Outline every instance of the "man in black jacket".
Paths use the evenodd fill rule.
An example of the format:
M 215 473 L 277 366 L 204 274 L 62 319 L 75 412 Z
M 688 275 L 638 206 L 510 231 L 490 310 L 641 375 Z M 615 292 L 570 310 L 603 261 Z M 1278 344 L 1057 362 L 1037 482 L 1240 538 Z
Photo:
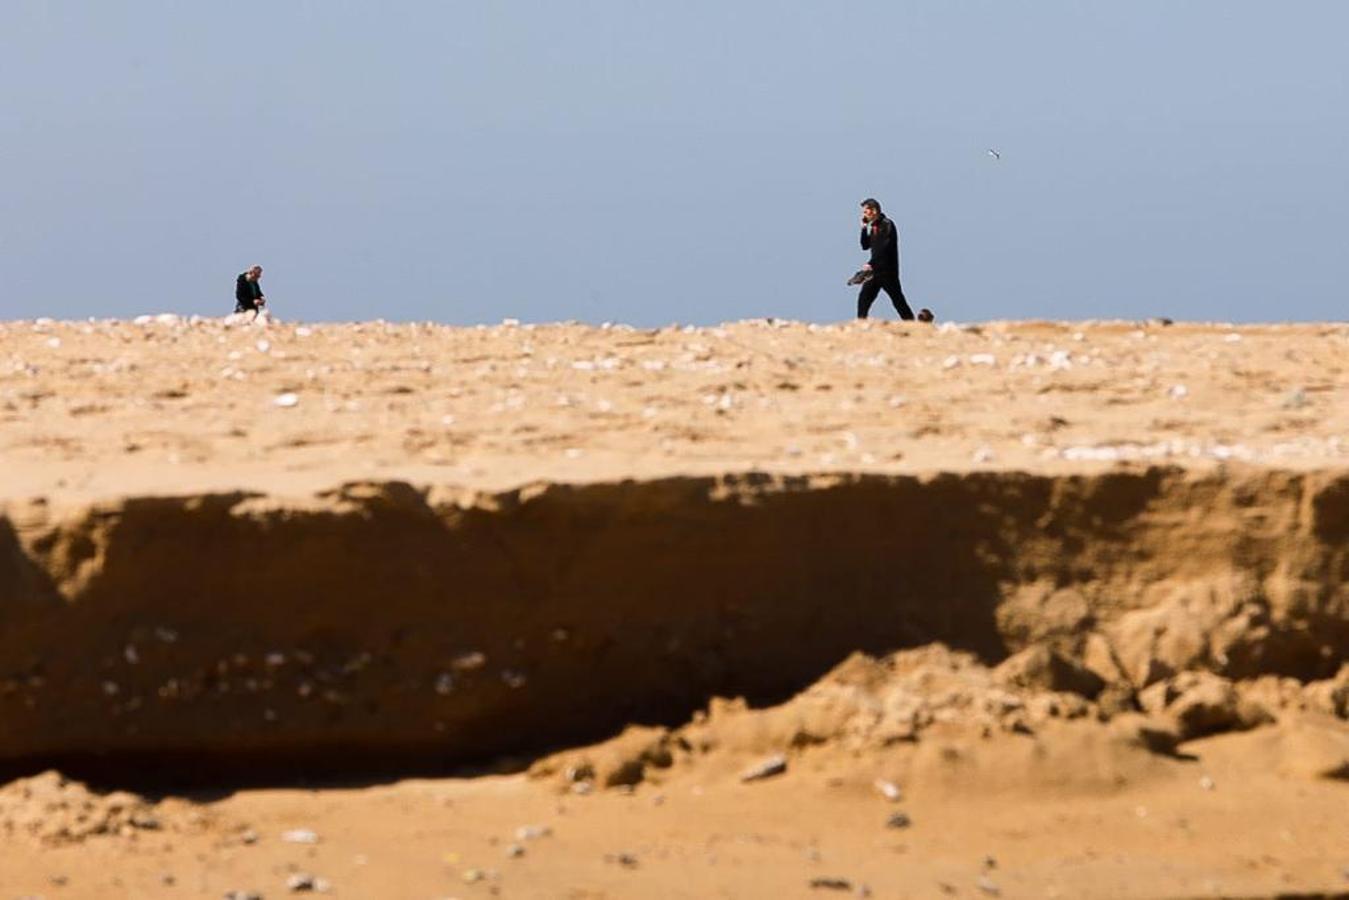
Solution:
M 255 265 L 248 270 L 238 276 L 236 283 L 236 302 L 235 313 L 249 312 L 260 313 L 266 302 L 259 283 L 263 270 L 261 266 Z
M 870 198 L 861 202 L 862 213 L 860 242 L 862 250 L 870 250 L 870 260 L 862 270 L 872 275 L 863 283 L 858 298 L 857 313 L 858 319 L 866 319 L 870 309 L 881 289 L 885 290 L 901 319 L 913 320 L 914 316 L 904 296 L 899 277 L 898 233 L 894 222 L 883 214 L 879 202 Z

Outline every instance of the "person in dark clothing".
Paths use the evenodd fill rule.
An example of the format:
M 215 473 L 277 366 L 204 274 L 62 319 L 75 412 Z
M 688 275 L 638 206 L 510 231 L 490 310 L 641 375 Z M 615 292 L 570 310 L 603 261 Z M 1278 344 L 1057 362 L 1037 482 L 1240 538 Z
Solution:
M 245 272 L 239 275 L 236 282 L 236 302 L 235 313 L 242 313 L 251 311 L 256 314 L 261 312 L 266 303 L 265 298 L 261 290 L 259 281 L 263 271 L 262 267 L 255 265 Z
M 870 308 L 883 288 L 901 319 L 911 320 L 915 318 L 903 293 L 899 277 L 899 236 L 894 222 L 883 214 L 879 202 L 869 197 L 860 204 L 862 209 L 860 242 L 862 250 L 870 250 L 870 261 L 863 267 L 863 272 L 871 272 L 871 277 L 863 282 L 858 296 L 857 315 L 858 319 L 867 319 Z

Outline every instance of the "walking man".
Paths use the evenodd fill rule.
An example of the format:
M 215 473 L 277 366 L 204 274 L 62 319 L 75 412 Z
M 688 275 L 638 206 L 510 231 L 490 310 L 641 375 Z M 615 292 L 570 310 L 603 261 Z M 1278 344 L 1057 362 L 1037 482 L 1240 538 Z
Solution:
M 254 265 L 245 272 L 239 275 L 236 282 L 236 302 L 235 313 L 254 312 L 255 316 L 261 313 L 266 301 L 260 287 L 259 281 L 263 271 L 262 266 Z
M 869 272 L 871 277 L 863 282 L 858 298 L 857 317 L 865 320 L 880 290 L 884 289 L 901 319 L 914 320 L 914 315 L 903 294 L 899 276 L 899 236 L 894 222 L 883 214 L 880 204 L 874 199 L 869 198 L 861 202 L 861 249 L 870 251 L 870 260 L 863 268 L 863 272 Z

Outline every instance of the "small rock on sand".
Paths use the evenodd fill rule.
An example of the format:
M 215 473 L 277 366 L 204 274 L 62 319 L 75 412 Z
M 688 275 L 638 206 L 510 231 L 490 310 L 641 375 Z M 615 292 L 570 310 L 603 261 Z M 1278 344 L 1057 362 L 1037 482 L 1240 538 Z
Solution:
M 319 840 L 317 833 L 309 829 L 292 829 L 282 833 L 281 837 L 282 841 L 289 843 L 302 844 L 316 844 Z
M 852 884 L 848 879 L 828 876 L 821 876 L 810 879 L 809 884 L 810 888 L 815 889 L 848 891 L 852 890 Z
M 886 819 L 886 827 L 900 829 L 909 827 L 912 823 L 910 818 L 905 812 L 894 812 Z
M 515 832 L 515 837 L 521 841 L 529 841 L 534 840 L 551 835 L 552 831 L 551 827 L 544 825 L 525 825 L 517 828 Z
M 882 779 L 877 779 L 874 783 L 877 790 L 888 800 L 892 802 L 897 802 L 901 799 L 902 793 L 900 787 L 893 782 Z
M 744 771 L 740 776 L 740 782 L 751 782 L 766 779 L 784 773 L 787 768 L 787 758 L 781 754 L 775 754 Z

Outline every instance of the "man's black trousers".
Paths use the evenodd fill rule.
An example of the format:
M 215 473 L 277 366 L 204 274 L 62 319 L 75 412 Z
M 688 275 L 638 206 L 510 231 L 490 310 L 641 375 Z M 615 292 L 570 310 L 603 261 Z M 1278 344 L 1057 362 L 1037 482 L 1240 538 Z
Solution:
M 876 273 L 873 277 L 862 285 L 858 298 L 857 315 L 858 319 L 867 319 L 870 308 L 883 288 L 886 292 L 901 319 L 914 320 L 914 316 L 904 296 L 899 278 L 898 273 Z

